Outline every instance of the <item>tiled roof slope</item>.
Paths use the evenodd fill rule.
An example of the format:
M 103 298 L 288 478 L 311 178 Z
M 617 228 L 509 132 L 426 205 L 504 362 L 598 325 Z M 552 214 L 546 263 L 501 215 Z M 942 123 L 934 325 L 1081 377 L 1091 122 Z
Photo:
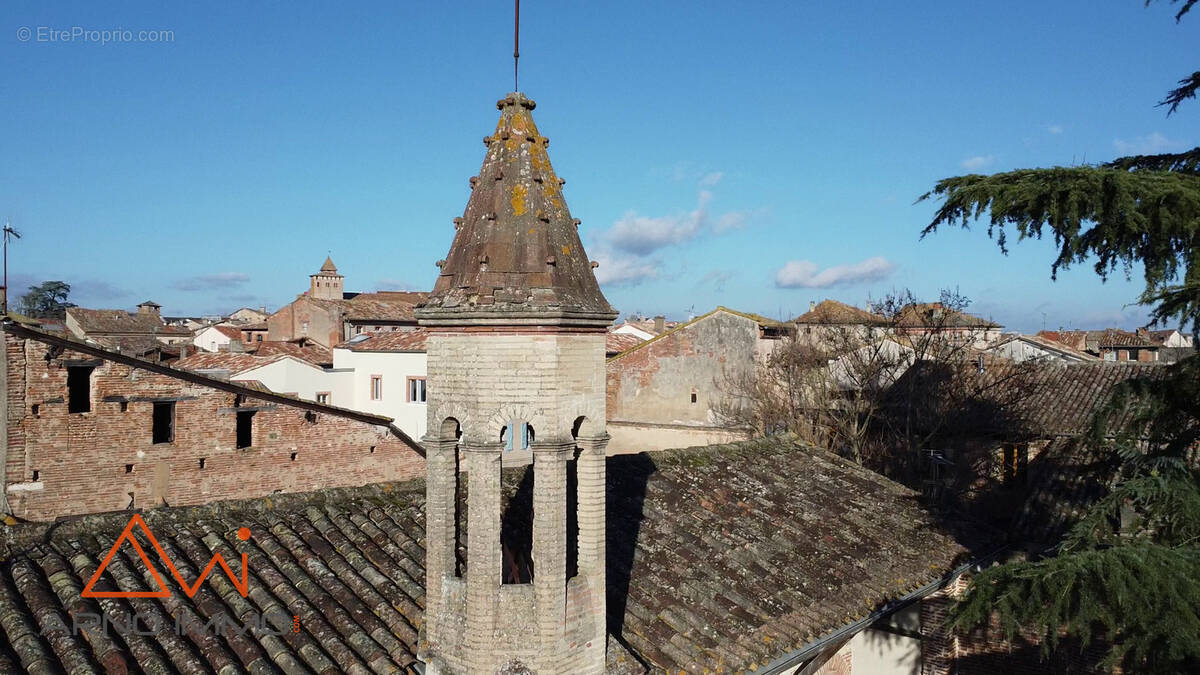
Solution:
M 212 326 L 212 327 L 222 334 L 234 340 L 242 340 L 242 332 L 241 328 L 230 325 L 219 324 Z
M 622 352 L 632 348 L 640 344 L 643 340 L 635 335 L 624 333 L 616 333 L 609 331 L 606 336 L 606 353 L 611 356 Z
M 906 328 L 972 328 L 976 329 L 999 328 L 999 324 L 967 313 L 944 307 L 941 303 L 919 303 L 906 306 L 898 314 L 897 325 Z
M 1140 364 L 1124 362 L 1087 362 L 1079 363 L 1044 365 L 1036 368 L 1035 375 L 1029 383 L 1032 390 L 1029 396 L 1021 401 L 1022 417 L 1030 431 L 1042 436 L 1077 436 L 1089 430 L 1093 414 L 1110 401 L 1115 387 L 1126 380 L 1161 377 L 1165 373 L 1164 366 L 1157 364 Z M 1111 430 L 1119 429 L 1125 422 L 1124 418 L 1109 419 Z
M 1115 454 L 1098 449 L 1077 437 L 1065 437 L 1053 440 L 1031 463 L 1027 472 L 1029 477 L 1028 496 L 1023 502 L 1015 523 L 1015 532 L 1025 541 L 1049 545 L 1059 541 L 1064 533 L 1098 500 L 1108 493 L 1114 480 L 1118 464 Z
M 424 485 L 410 482 L 146 512 L 147 523 L 186 579 L 193 580 L 215 551 L 235 562 L 244 551 L 249 557 L 249 595 L 244 600 L 218 570 L 191 600 L 177 590 L 170 599 L 94 600 L 79 594 L 127 522 L 129 514 L 94 516 L 53 526 L 19 526 L 5 530 L 5 559 L 0 565 L 0 672 L 53 672 L 83 668 L 160 672 L 273 672 L 411 672 L 424 605 Z M 946 573 L 965 550 L 935 528 L 911 491 L 830 454 L 781 440 L 609 458 L 608 561 L 610 629 L 657 671 L 742 670 L 759 667 Z M 275 637 L 251 633 L 218 638 L 161 631 L 153 635 L 73 636 L 60 630 L 72 613 L 128 612 L 131 606 L 143 613 L 196 616 L 202 623 L 223 612 L 235 618 L 261 612 L 286 626 L 298 615 L 300 631 Z M 154 586 L 129 547 L 122 547 L 96 589 L 152 590 Z M 627 669 L 628 656 L 610 639 L 610 671 Z M 245 543 L 234 534 L 243 525 L 251 530 Z
M 271 356 L 237 352 L 207 352 L 199 351 L 177 361 L 173 364 L 175 368 L 192 371 L 227 370 L 232 375 L 272 363 L 283 356 L 275 354 Z
M 830 453 L 779 440 L 773 440 L 609 458 L 608 561 L 610 631 L 619 631 L 623 641 L 646 661 L 669 672 L 735 672 L 756 669 L 940 577 L 964 557 L 965 549 L 934 526 L 912 491 Z M 625 533 L 637 532 L 636 546 Z
M 315 365 L 325 365 L 332 364 L 332 354 L 330 350 L 315 343 L 300 344 L 295 341 L 263 341 L 254 343 L 247 349 L 254 355 L 260 357 L 267 357 L 284 355 L 291 356 Z
M 551 165 L 547 149 L 550 141 L 541 135 L 531 114 L 536 104 L 521 93 L 511 93 L 496 103 L 501 115 L 494 133 L 484 139 L 487 150 L 478 176 L 471 180 L 471 193 L 462 218 L 457 220 L 454 239 L 430 296 L 418 313 L 423 320 L 442 315 L 482 313 L 492 316 L 516 313 L 561 316 L 575 315 L 609 323 L 616 315 L 599 287 L 566 202 L 561 181 Z
M 368 339 L 358 342 L 351 343 L 347 346 L 351 351 L 360 352 L 425 352 L 428 332 L 419 328 L 414 330 L 381 332 L 374 334 Z
M 1099 336 L 1098 343 L 1100 347 L 1151 347 L 1156 346 L 1148 337 L 1129 332 L 1116 329 L 1107 329 Z
M 413 311 L 416 305 L 424 301 L 430 294 L 423 292 L 380 291 L 372 293 L 359 293 L 345 303 L 346 319 L 353 321 L 385 320 L 390 321 L 415 321 Z
M 826 299 L 819 303 L 809 311 L 794 319 L 793 322 L 803 324 L 863 325 L 880 325 L 885 323 L 884 318 L 865 310 L 831 299 Z
M 45 528 L 16 528 L 19 537 L 0 569 L 0 673 L 105 670 L 109 672 L 297 672 L 328 673 L 411 672 L 424 603 L 422 491 L 411 489 L 388 493 L 376 488 L 311 494 L 309 499 L 272 498 L 186 509 L 161 509 L 145 514 L 147 524 L 185 579 L 194 580 L 216 551 L 239 569 L 240 553 L 248 554 L 249 597 L 243 598 L 218 568 L 189 600 L 172 580 L 166 583 L 173 596 L 163 599 L 88 599 L 79 594 L 128 521 L 129 513 L 90 517 L 62 525 L 43 544 L 37 537 Z M 265 616 L 275 626 L 291 627 L 296 616 L 301 630 L 280 635 L 205 636 L 201 631 L 181 637 L 172 629 L 177 616 L 197 617 L 201 624 L 222 613 L 238 625 L 252 613 Z M 137 635 L 113 626 L 108 637 L 95 630 L 84 636 L 71 636 L 72 614 L 83 612 L 113 616 L 129 613 L 164 616 L 171 626 L 152 635 Z M 122 546 L 95 590 L 150 591 L 158 589 L 130 546 Z M 243 525 L 251 530 L 250 540 L 242 543 L 235 534 Z
M 166 335 L 182 335 L 191 333 L 183 328 L 166 326 L 158 315 L 149 313 L 131 313 L 124 310 L 92 309 L 73 307 L 66 310 L 86 333 L 158 333 Z

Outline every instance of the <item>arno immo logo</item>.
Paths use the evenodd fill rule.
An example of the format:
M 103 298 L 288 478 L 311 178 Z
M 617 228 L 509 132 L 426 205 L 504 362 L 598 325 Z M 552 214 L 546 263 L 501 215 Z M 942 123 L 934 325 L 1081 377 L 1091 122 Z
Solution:
M 151 532 L 140 514 L 134 514 L 81 593 L 82 597 L 97 598 L 169 598 L 171 594 L 157 568 L 148 557 L 132 531 L 138 527 L 148 540 L 160 560 L 189 598 L 193 598 L 200 586 L 218 563 L 243 598 L 248 595 L 247 554 L 241 554 L 241 574 L 239 578 L 229 566 L 220 553 L 215 553 L 194 583 L 190 585 L 184 580 L 165 551 Z M 158 586 L 158 591 L 94 591 L 94 586 L 124 541 L 129 542 L 149 571 Z M 244 542 L 250 538 L 249 528 L 242 527 L 237 530 L 237 537 Z

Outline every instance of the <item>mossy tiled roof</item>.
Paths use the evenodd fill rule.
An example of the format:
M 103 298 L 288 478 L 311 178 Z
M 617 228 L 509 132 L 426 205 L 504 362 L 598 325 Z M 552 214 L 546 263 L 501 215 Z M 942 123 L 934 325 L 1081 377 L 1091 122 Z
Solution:
M 411 672 L 424 608 L 424 485 L 417 481 L 145 512 L 147 525 L 189 582 L 217 551 L 238 568 L 241 552 L 249 556 L 249 595 L 243 599 L 219 568 L 190 600 L 167 578 L 172 598 L 88 599 L 79 594 L 130 518 L 128 513 L 92 516 L 55 525 L 16 525 L 5 530 L 4 559 L 0 566 L 0 672 L 116 671 L 179 672 Z M 909 490 L 832 455 L 785 439 L 610 458 L 608 476 L 608 629 L 655 672 L 744 671 L 768 663 L 946 574 L 966 551 L 933 523 Z M 258 612 L 289 625 L 298 616 L 299 632 L 219 637 L 167 630 L 148 635 L 63 631 L 72 614 L 130 611 L 199 618 L 202 623 L 223 612 L 238 621 Z M 153 580 L 129 546 L 122 547 L 96 589 L 154 590 Z M 627 670 L 633 661 L 616 640 L 610 640 L 611 668 Z M 236 538 L 240 527 L 250 528 L 249 541 Z

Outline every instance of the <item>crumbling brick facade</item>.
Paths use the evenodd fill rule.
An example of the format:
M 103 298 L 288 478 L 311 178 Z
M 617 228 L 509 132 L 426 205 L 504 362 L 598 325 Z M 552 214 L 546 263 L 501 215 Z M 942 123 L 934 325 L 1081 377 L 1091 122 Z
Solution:
M 388 420 L 255 391 L 150 364 L 135 367 L 133 359 L 82 346 L 75 350 L 9 332 L 5 332 L 8 409 L 5 478 L 7 500 L 14 516 L 32 520 L 48 520 L 62 516 L 165 505 L 196 505 L 214 501 L 406 479 L 424 473 L 424 459 L 418 447 L 388 424 Z

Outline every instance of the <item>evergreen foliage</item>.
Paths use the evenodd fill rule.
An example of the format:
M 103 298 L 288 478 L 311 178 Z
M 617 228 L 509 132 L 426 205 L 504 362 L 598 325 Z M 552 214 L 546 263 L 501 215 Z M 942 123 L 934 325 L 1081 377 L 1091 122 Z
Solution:
M 71 288 L 67 282 L 56 281 L 47 281 L 35 286 L 30 286 L 28 293 L 22 296 L 20 302 L 21 311 L 24 315 L 35 318 L 48 318 L 63 319 L 67 308 L 77 306 L 67 301 Z
M 1109 493 L 1085 513 L 1051 554 L 1043 559 L 997 565 L 980 573 L 952 614 L 954 625 L 961 631 L 996 621 L 1010 638 L 1022 629 L 1038 632 L 1049 650 L 1066 634 L 1086 644 L 1095 639 L 1109 646 L 1107 665 L 1121 665 L 1126 672 L 1200 672 L 1200 472 L 1196 471 L 1200 442 L 1200 353 L 1166 368 L 1164 378 L 1127 381 L 1096 416 L 1087 443 L 1122 460 Z M 1134 263 L 1144 264 L 1145 289 L 1139 301 L 1152 307 L 1151 317 L 1157 324 L 1176 320 L 1200 335 L 1200 147 L 1182 153 L 1118 158 L 1104 165 L 1014 171 L 990 176 L 973 175 L 944 179 L 917 201 L 940 196 L 944 200 L 922 237 L 945 225 L 968 225 L 987 215 L 989 233 L 1006 252 L 1010 225 L 1021 239 L 1051 234 L 1060 251 L 1050 267 L 1052 279 L 1060 268 L 1093 259 L 1096 272 L 1104 279 L 1119 267 L 1128 275 Z M 1181 80 L 1161 103 L 1171 114 L 1200 90 L 1199 72 Z M 1180 20 L 1199 0 L 1172 0 Z

